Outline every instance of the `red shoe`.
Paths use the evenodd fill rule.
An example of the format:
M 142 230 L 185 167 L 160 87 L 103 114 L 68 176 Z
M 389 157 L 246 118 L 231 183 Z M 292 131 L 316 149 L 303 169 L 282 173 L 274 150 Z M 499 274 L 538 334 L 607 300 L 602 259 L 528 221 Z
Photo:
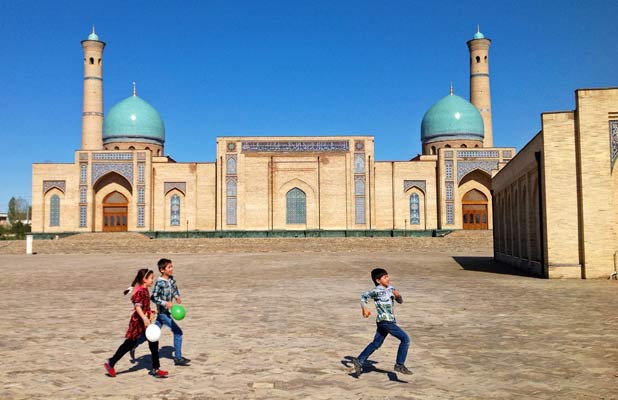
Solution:
M 168 375 L 168 371 L 166 371 L 159 369 L 152 369 L 150 373 L 152 375 L 156 378 L 166 378 Z
M 110 377 L 114 377 L 116 376 L 116 372 L 114 368 L 110 366 L 109 362 L 107 362 L 104 364 L 105 370 L 106 368 L 107 373 Z

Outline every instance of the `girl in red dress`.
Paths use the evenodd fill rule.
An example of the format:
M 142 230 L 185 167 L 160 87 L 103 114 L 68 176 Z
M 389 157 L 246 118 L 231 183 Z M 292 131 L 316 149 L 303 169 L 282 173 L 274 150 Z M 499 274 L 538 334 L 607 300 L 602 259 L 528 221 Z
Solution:
M 124 355 L 132 349 L 145 334 L 145 329 L 150 325 L 152 316 L 157 312 L 150 309 L 150 296 L 148 288 L 152 286 L 154 279 L 153 271 L 148 269 L 140 269 L 137 274 L 132 284 L 133 292 L 131 299 L 135 309 L 131 316 L 128 329 L 124 341 L 117 350 L 115 354 L 104 365 L 109 376 L 116 377 L 115 365 Z M 160 369 L 158 343 L 148 341 L 152 359 L 152 367 L 150 374 L 158 378 L 162 378 L 167 377 L 168 372 Z

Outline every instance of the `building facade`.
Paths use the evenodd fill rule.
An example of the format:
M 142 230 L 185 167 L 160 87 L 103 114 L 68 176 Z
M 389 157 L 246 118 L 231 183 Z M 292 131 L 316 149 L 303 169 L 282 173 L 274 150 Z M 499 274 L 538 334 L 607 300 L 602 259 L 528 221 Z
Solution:
M 541 117 L 541 129 L 510 163 L 495 176 L 492 182 L 495 214 L 494 249 L 496 259 L 530 271 L 540 276 L 552 278 L 606 278 L 616 270 L 618 249 L 618 172 L 615 165 L 618 158 L 618 88 L 602 89 L 580 89 L 575 91 L 575 110 L 543 113 Z
M 421 231 L 439 229 L 491 229 L 493 225 L 491 179 L 515 154 L 514 148 L 493 148 L 488 54 L 490 41 L 478 31 L 469 42 L 471 102 L 451 93 L 434 104 L 426 113 L 421 124 L 422 154 L 407 161 L 377 161 L 374 156 L 375 140 L 374 136 L 282 137 L 218 137 L 214 162 L 177 162 L 164 153 L 166 131 L 161 115 L 134 92 L 103 115 L 103 51 L 105 46 L 94 31 L 82 43 L 84 54 L 84 81 L 81 149 L 75 152 L 74 162 L 66 164 L 33 164 L 33 232 L 159 231 L 257 231 L 400 230 Z

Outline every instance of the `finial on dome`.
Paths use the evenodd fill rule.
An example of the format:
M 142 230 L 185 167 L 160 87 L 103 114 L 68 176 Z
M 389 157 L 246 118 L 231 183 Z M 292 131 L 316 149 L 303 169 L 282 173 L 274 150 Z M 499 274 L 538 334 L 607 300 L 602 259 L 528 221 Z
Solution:
M 136 82 L 134 81 L 132 82 L 133 86 L 133 91 L 132 95 L 135 96 L 136 96 Z
M 480 24 L 477 24 L 477 32 L 474 34 L 473 39 L 483 39 L 486 37 L 480 31 Z
M 450 85 L 450 94 L 452 97 L 453 93 L 453 85 L 451 80 Z
M 87 40 L 92 40 L 99 41 L 99 38 L 95 31 L 95 27 L 93 23 L 92 28 L 92 33 L 88 36 Z

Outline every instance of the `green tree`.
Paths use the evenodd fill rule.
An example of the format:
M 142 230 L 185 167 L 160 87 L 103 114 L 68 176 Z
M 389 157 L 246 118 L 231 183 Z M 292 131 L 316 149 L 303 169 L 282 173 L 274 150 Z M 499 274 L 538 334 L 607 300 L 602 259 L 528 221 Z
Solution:
M 11 224 L 15 223 L 19 221 L 24 221 L 28 219 L 31 211 L 30 205 L 27 200 L 26 200 L 21 197 L 11 197 L 8 206 L 8 219 Z

